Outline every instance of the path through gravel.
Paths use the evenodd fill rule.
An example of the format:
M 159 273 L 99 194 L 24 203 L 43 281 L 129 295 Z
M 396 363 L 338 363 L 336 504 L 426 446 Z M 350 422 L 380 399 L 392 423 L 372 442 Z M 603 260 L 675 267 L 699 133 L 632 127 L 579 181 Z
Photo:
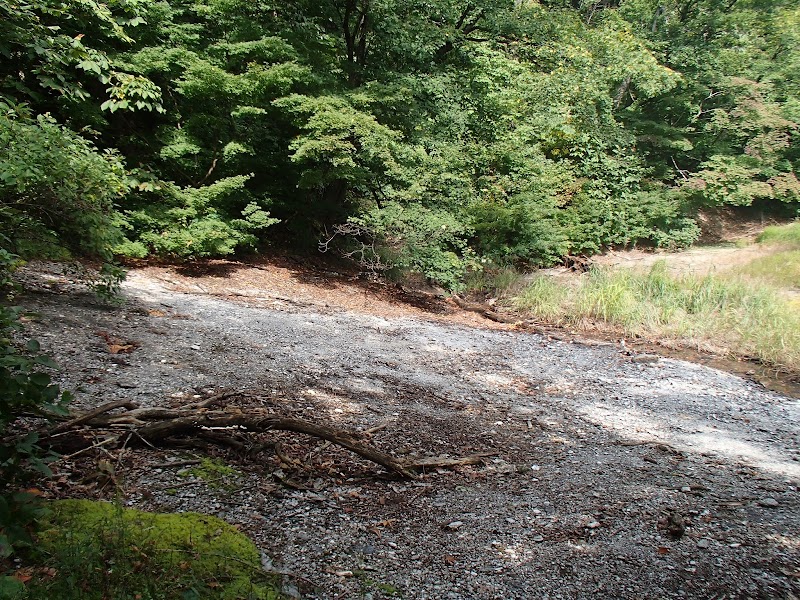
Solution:
M 453 457 L 478 452 L 496 452 L 484 465 L 432 472 L 411 483 L 382 476 L 379 468 L 315 440 L 280 433 L 289 462 L 269 455 L 252 464 L 238 465 L 238 475 L 221 487 L 169 468 L 153 468 L 143 453 L 120 469 L 128 504 L 160 511 L 191 510 L 212 513 L 240 525 L 262 548 L 267 567 L 287 573 L 285 591 L 311 598 L 527 599 L 538 598 L 793 598 L 800 595 L 800 515 L 798 508 L 800 403 L 730 374 L 681 361 L 625 353 L 615 345 L 562 342 L 505 327 L 481 328 L 418 311 L 371 308 L 370 315 L 309 298 L 298 304 L 286 291 L 244 286 L 228 297 L 208 293 L 239 280 L 186 279 L 167 269 L 134 271 L 125 286 L 128 304 L 113 311 L 53 281 L 26 299 L 44 318 L 31 324 L 32 331 L 66 368 L 62 383 L 79 390 L 77 402 L 84 406 L 127 397 L 144 405 L 177 404 L 217 389 L 246 390 L 267 408 L 349 429 L 384 427 L 371 435 L 377 447 L 404 455 Z M 139 345 L 129 354 L 109 354 L 107 338 Z

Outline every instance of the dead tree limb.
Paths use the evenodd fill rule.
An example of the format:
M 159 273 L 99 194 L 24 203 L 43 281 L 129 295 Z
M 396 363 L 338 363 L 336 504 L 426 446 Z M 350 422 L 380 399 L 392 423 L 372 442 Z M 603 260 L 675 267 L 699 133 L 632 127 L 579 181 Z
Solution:
M 44 439 L 62 436 L 71 429 L 86 427 L 114 432 L 129 431 L 128 440 L 153 447 L 185 443 L 204 447 L 210 442 L 215 445 L 226 445 L 241 449 L 248 447 L 237 434 L 251 433 L 256 434 L 271 431 L 289 431 L 322 439 L 346 449 L 402 477 L 415 478 L 415 472 L 433 468 L 449 468 L 480 463 L 488 454 L 479 454 L 461 458 L 427 459 L 415 462 L 403 460 L 377 449 L 359 438 L 365 434 L 358 432 L 348 432 L 297 418 L 279 416 L 260 409 L 246 411 L 234 410 L 210 410 L 210 406 L 241 393 L 226 392 L 182 408 L 142 407 L 128 401 L 112 402 L 77 416 L 42 433 Z M 108 414 L 116 408 L 128 408 L 123 413 Z M 372 433 L 384 428 L 385 424 L 368 431 Z
M 51 436 L 66 431 L 88 422 L 117 408 L 123 408 L 132 409 L 137 408 L 136 404 L 130 401 L 123 400 L 121 401 L 116 401 L 105 404 L 99 407 L 58 425 L 48 431 L 46 435 Z
M 486 453 L 481 453 L 465 457 L 457 458 L 429 458 L 407 463 L 407 467 L 412 469 L 441 468 L 451 468 L 459 466 L 475 465 L 484 462 L 485 458 L 497 455 L 497 452 L 490 452 Z
M 159 420 L 137 428 L 138 435 L 154 444 L 165 438 L 181 435 L 195 434 L 205 428 L 237 428 L 256 433 L 279 430 L 296 432 L 327 440 L 351 451 L 387 469 L 404 477 L 413 478 L 413 474 L 406 464 L 390 455 L 363 444 L 350 434 L 321 425 L 298 419 L 286 417 L 267 416 L 256 413 L 238 413 L 228 414 L 212 413 L 182 416 L 166 420 Z

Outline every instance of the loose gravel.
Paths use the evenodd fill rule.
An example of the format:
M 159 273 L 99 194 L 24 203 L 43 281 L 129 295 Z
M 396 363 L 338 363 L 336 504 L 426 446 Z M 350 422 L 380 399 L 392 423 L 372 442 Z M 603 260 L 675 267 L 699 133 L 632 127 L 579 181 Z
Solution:
M 60 383 L 76 391 L 76 406 L 88 408 L 113 399 L 129 399 L 144 405 L 180 405 L 222 389 L 246 391 L 251 404 L 350 430 L 375 430 L 369 437 L 376 446 L 404 457 L 459 456 L 481 452 L 494 453 L 481 465 L 428 472 L 415 481 L 396 480 L 375 466 L 319 440 L 277 432 L 281 457 L 268 450 L 248 459 L 220 453 L 237 471 L 215 479 L 167 462 L 194 456 L 186 451 L 160 453 L 131 449 L 117 464 L 117 485 L 129 506 L 161 511 L 197 511 L 214 514 L 242 527 L 262 549 L 264 567 L 283 574 L 285 593 L 306 598 L 524 599 L 537 598 L 794 598 L 800 595 L 800 517 L 798 509 L 800 402 L 728 373 L 682 361 L 634 354 L 615 344 L 565 342 L 503 326 L 476 327 L 424 312 L 371 305 L 367 313 L 330 302 L 330 285 L 297 301 L 290 288 L 230 287 L 235 279 L 181 276 L 168 268 L 133 270 L 124 287 L 125 305 L 109 309 L 75 288 L 58 272 L 41 267 L 25 274 L 31 291 L 23 300 L 41 316 L 27 326 L 64 368 Z M 133 351 L 111 354 L 109 339 Z

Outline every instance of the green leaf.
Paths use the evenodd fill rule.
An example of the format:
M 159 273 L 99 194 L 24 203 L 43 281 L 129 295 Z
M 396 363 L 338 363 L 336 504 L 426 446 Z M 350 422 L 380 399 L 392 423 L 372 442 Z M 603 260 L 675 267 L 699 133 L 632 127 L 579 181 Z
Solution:
M 57 364 L 53 359 L 48 356 L 43 355 L 35 356 L 34 363 L 51 368 L 55 369 L 59 368 Z
M 48 386 L 51 382 L 50 376 L 45 373 L 38 372 L 32 373 L 29 377 L 31 382 L 35 385 L 39 386 L 44 387 Z

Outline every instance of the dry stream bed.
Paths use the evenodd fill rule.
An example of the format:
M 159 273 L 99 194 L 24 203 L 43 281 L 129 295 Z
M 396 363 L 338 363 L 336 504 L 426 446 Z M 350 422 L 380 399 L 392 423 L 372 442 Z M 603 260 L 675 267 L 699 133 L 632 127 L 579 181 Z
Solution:
M 77 391 L 77 406 L 89 408 L 111 400 L 130 399 L 143 406 L 185 403 L 223 389 L 245 391 L 260 407 L 346 429 L 368 431 L 375 446 L 403 457 L 458 456 L 482 452 L 495 453 L 484 464 L 431 472 L 413 481 L 398 480 L 351 454 L 315 439 L 276 432 L 279 451 L 267 450 L 244 458 L 232 452 L 219 454 L 228 468 L 206 476 L 169 462 L 196 458 L 191 451 L 126 450 L 114 456 L 113 482 L 87 475 L 88 454 L 63 462 L 51 493 L 113 496 L 121 491 L 125 504 L 155 511 L 198 511 L 217 515 L 241 527 L 261 547 L 265 567 L 285 573 L 285 592 L 311 598 L 525 599 L 530 598 L 800 598 L 800 514 L 797 489 L 800 481 L 800 402 L 735 375 L 684 361 L 635 354 L 610 343 L 570 343 L 488 322 L 473 314 L 440 315 L 380 298 L 333 275 L 317 277 L 288 266 L 244 266 L 228 262 L 201 274 L 153 267 L 131 271 L 123 290 L 128 301 L 120 308 L 106 308 L 45 266 L 24 274 L 31 290 L 25 304 L 42 315 L 28 327 L 64 368 L 60 383 Z

